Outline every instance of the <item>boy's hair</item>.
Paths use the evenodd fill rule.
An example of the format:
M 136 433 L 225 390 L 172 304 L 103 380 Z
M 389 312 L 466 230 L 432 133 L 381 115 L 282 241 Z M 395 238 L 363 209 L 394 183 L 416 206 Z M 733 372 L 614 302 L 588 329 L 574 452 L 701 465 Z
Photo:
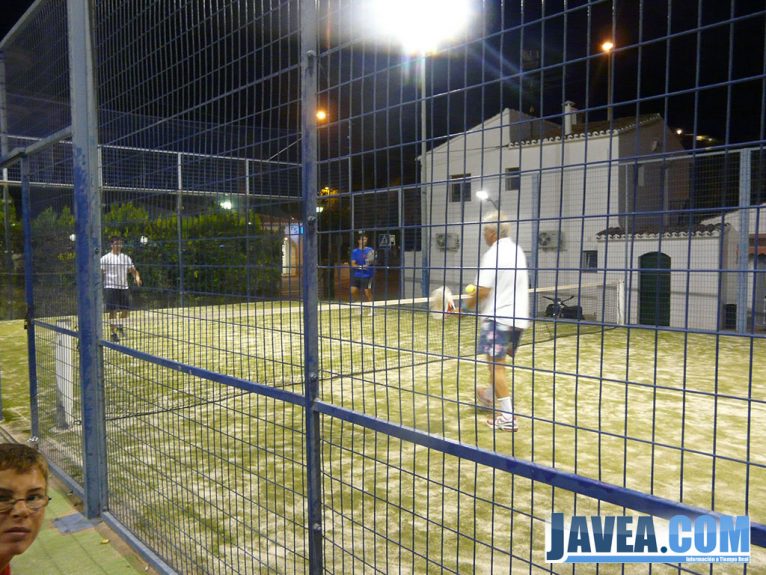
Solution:
M 40 470 L 47 484 L 49 475 L 49 471 L 47 462 L 41 453 L 28 445 L 13 443 L 0 443 L 0 471 L 9 469 L 13 469 L 18 473 L 25 473 L 30 471 L 36 467 Z
M 121 237 L 117 235 L 114 235 L 110 237 L 110 244 L 115 242 L 117 241 L 121 241 L 122 239 Z

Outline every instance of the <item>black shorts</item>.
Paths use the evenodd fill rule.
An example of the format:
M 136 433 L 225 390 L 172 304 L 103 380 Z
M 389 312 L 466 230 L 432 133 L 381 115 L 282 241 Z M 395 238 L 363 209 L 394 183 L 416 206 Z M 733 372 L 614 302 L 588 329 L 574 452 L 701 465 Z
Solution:
M 104 288 L 104 306 L 106 311 L 125 311 L 130 309 L 131 302 L 129 289 Z
M 356 287 L 356 288 L 365 290 L 368 289 L 372 289 L 372 277 L 359 277 L 351 276 L 351 287 Z

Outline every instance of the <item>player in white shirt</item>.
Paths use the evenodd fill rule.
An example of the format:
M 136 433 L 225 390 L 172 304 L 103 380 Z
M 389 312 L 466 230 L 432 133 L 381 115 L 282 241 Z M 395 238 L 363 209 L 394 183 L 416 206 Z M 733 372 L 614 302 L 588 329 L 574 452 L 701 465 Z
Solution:
M 104 288 L 104 308 L 109 313 L 110 339 L 116 342 L 120 341 L 120 335 L 125 335 L 123 322 L 128 319 L 130 307 L 130 295 L 128 283 L 128 273 L 132 275 L 137 286 L 142 286 L 142 280 L 130 257 L 122 252 L 123 243 L 121 238 L 115 236 L 111 238 L 111 251 L 103 256 L 100 261 Z M 119 313 L 120 320 L 116 319 Z
M 475 284 L 477 288 L 468 298 L 465 305 L 468 310 L 477 307 L 481 320 L 481 331 L 476 353 L 487 355 L 490 387 L 478 389 L 478 399 L 485 406 L 497 410 L 486 422 L 492 428 L 507 431 L 517 431 L 517 425 L 506 377 L 506 356 L 513 358 L 523 332 L 529 326 L 529 289 L 527 263 L 524 252 L 511 238 L 511 225 L 504 214 L 495 211 L 483 219 L 483 231 L 484 239 L 489 248 L 482 257 Z

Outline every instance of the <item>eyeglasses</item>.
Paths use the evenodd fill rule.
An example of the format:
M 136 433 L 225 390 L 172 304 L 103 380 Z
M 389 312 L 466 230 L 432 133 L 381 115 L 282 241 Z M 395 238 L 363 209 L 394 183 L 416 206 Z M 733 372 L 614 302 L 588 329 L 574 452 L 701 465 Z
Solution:
M 0 513 L 7 513 L 13 510 L 19 501 L 23 501 L 29 510 L 34 512 L 38 511 L 48 505 L 49 502 L 52 498 L 46 495 L 36 494 L 21 498 L 14 499 L 8 496 L 0 495 Z

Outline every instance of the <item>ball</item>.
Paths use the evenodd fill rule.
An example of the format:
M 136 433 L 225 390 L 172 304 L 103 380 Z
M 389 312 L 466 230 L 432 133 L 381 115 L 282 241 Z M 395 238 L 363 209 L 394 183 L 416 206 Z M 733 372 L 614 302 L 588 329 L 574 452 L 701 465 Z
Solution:
M 476 286 L 473 284 L 467 284 L 464 289 L 464 293 L 468 294 L 469 295 L 473 294 L 476 290 Z

